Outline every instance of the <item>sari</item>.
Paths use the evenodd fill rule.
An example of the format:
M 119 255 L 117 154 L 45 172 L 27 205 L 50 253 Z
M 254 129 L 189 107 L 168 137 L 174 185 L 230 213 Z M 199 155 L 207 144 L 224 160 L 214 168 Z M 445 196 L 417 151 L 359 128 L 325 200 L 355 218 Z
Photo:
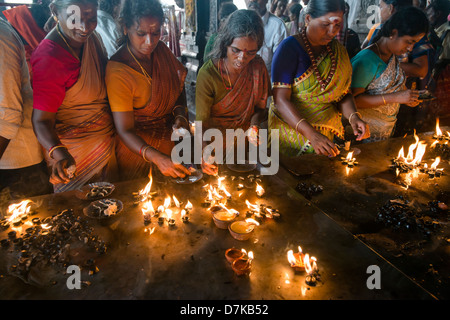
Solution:
M 298 42 L 291 37 L 286 39 L 274 59 L 273 88 L 292 88 L 291 101 L 296 107 L 302 118 L 306 119 L 316 130 L 331 140 L 336 136 L 342 139 L 344 135 L 344 130 L 341 120 L 341 114 L 338 110 L 336 104 L 349 92 L 352 69 L 346 49 L 336 40 L 331 41 L 331 49 L 336 58 L 336 70 L 327 87 L 322 91 L 308 56 Z M 289 157 L 298 156 L 307 153 L 315 153 L 309 140 L 285 122 L 277 110 L 277 107 L 272 100 L 269 111 L 269 130 L 279 130 L 279 149 L 282 154 Z M 293 70 L 299 65 L 306 65 L 303 70 L 292 79 L 290 84 L 287 79 L 280 83 L 276 78 L 278 60 L 286 60 L 287 52 L 296 52 L 297 61 L 290 63 Z M 331 58 L 328 52 L 323 52 L 317 59 L 317 66 L 322 78 L 326 79 L 331 71 Z M 285 75 L 289 73 L 296 74 L 286 70 Z M 306 59 L 310 65 L 304 63 Z
M 205 122 L 207 128 L 216 128 L 224 132 L 228 129 L 242 128 L 245 132 L 250 126 L 250 122 L 256 108 L 265 108 L 270 91 L 270 85 L 268 73 L 264 63 L 261 57 L 257 56 L 242 70 L 232 89 L 227 91 L 223 84 L 221 75 L 212 60 L 208 60 L 201 69 L 197 78 L 196 97 L 196 120 Z
M 94 32 L 84 45 L 82 58 L 77 81 L 69 88 L 65 92 L 64 98 L 56 113 L 55 130 L 62 144 L 66 146 L 75 160 L 77 169 L 75 177 L 66 184 L 54 184 L 54 192 L 62 192 L 77 189 L 90 182 L 97 181 L 112 181 L 116 172 L 114 149 L 115 141 L 115 132 L 107 98 L 104 76 L 106 61 L 106 57 L 101 43 Z M 34 53 L 32 59 L 33 66 L 46 58 L 45 46 L 55 45 L 51 40 L 44 40 Z M 46 161 L 49 166 L 53 166 L 56 162 L 46 154 Z M 60 54 L 67 54 L 66 50 L 58 46 Z M 35 74 L 38 87 L 44 85 L 38 81 L 39 74 Z
M 362 108 L 358 109 L 365 122 L 369 125 L 371 134 L 370 138 L 364 139 L 363 143 L 385 140 L 389 138 L 393 135 L 397 119 L 397 115 L 400 108 L 400 103 L 391 103 L 373 108 Z M 405 80 L 406 82 L 406 76 L 400 65 L 398 58 L 396 56 L 392 56 L 388 62 L 386 68 L 379 77 L 374 78 L 370 83 L 366 89 L 366 93 L 372 95 L 382 95 L 396 92 L 406 89 Z
M 144 106 L 138 105 L 129 106 L 134 111 L 135 128 L 136 134 L 145 140 L 147 144 L 164 154 L 170 156 L 174 143 L 171 139 L 174 117 L 173 113 L 175 104 L 184 88 L 184 81 L 188 71 L 176 58 L 166 45 L 160 40 L 152 54 L 152 73 L 151 86 L 146 80 L 138 82 L 150 87 L 150 98 Z M 131 100 L 136 101 L 132 96 L 141 94 L 145 89 L 133 86 L 137 83 L 129 82 L 122 92 L 117 92 L 127 72 L 132 72 L 133 77 L 146 77 L 130 67 L 120 62 L 110 61 L 107 67 L 107 81 L 108 93 L 113 113 L 116 99 L 121 94 L 128 94 Z M 144 161 L 142 157 L 133 152 L 119 139 L 116 150 L 118 165 L 121 176 L 127 179 L 146 177 L 150 169 L 150 164 Z

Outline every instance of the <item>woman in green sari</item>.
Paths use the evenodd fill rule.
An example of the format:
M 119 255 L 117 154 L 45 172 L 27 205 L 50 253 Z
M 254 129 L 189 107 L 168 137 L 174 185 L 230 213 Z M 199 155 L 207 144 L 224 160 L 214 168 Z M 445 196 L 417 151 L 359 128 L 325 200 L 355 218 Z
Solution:
M 352 68 L 345 48 L 337 40 L 333 39 L 340 30 L 346 3 L 342 0 L 311 0 L 305 10 L 305 28 L 297 35 L 289 37 L 283 41 L 274 56 L 272 64 L 272 83 L 274 99 L 269 111 L 269 128 L 272 130 L 279 129 L 280 153 L 286 156 L 296 156 L 306 153 L 315 153 L 334 157 L 340 153 L 333 141 L 335 136 L 343 138 L 344 130 L 341 120 L 342 115 L 349 120 L 357 140 L 369 137 L 369 129 L 356 110 L 353 97 L 350 92 L 350 88 Z

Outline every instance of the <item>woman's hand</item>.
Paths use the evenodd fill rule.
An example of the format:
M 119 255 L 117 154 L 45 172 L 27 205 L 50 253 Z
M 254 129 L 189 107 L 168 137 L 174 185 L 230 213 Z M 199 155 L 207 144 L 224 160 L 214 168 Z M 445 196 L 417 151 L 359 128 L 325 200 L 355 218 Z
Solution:
M 254 125 L 253 127 L 252 125 L 248 131 L 248 136 L 247 134 L 248 140 L 248 141 L 254 145 L 254 146 L 258 146 L 260 143 L 259 134 L 259 130 L 258 126 Z
M 212 176 L 216 176 L 218 173 L 218 166 L 212 163 L 211 164 L 207 162 L 202 158 L 202 165 L 201 163 L 203 173 L 205 173 Z
M 58 161 L 53 165 L 52 169 L 52 173 L 49 180 L 51 184 L 68 183 L 75 176 L 76 170 L 76 164 L 74 159 L 71 155 L 67 153 L 69 155 L 64 158 Z
M 403 90 L 396 93 L 395 94 L 396 100 L 395 102 L 413 107 L 417 106 L 420 102 L 418 99 L 419 95 L 419 91 L 418 90 L 414 90 L 406 89 L 408 90 Z
M 370 132 L 368 124 L 361 119 L 358 115 L 354 115 L 351 123 L 350 124 L 353 130 L 354 135 L 356 136 L 356 140 L 359 141 L 370 137 Z
M 183 178 L 187 175 L 189 175 L 192 173 L 188 169 L 181 164 L 177 164 L 173 162 L 168 156 L 159 152 L 151 157 L 145 159 L 151 159 L 151 161 L 156 165 L 163 175 L 167 176 L 171 176 L 173 178 L 179 178 L 177 177 Z
M 315 130 L 306 138 L 308 138 L 312 146 L 317 154 L 325 155 L 326 156 L 333 157 L 337 156 L 340 152 L 334 143 L 327 138 L 327 137 Z

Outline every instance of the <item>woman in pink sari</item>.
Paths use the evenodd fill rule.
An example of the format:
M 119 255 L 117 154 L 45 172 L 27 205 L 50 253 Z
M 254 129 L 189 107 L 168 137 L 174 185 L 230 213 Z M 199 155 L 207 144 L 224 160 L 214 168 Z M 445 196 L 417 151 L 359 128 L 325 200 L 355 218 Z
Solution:
M 236 129 L 240 128 L 246 131 L 250 128 L 253 136 L 258 136 L 259 125 L 265 120 L 267 115 L 266 108 L 267 100 L 270 94 L 270 79 L 263 60 L 257 53 L 264 41 L 264 28 L 260 17 L 254 10 L 237 10 L 230 15 L 221 29 L 215 41 L 213 49 L 209 55 L 210 59 L 203 65 L 198 74 L 196 86 L 196 121 L 202 121 L 203 129 L 216 128 L 223 132 L 227 129 Z M 205 173 L 214 175 L 217 171 L 217 166 L 203 162 L 203 169 Z
M 54 192 L 60 192 L 76 189 L 91 181 L 111 181 L 115 179 L 114 128 L 108 104 L 104 76 L 106 61 L 106 56 L 101 43 L 94 32 L 97 24 L 97 0 L 54 0 L 50 6 L 53 15 L 57 23 L 32 54 L 31 61 L 33 76 L 33 127 L 39 141 L 46 151 L 47 165 L 53 169 L 50 180 L 54 186 Z M 80 12 L 67 13 L 67 8 L 72 5 L 78 7 Z M 68 24 L 73 18 L 78 24 Z

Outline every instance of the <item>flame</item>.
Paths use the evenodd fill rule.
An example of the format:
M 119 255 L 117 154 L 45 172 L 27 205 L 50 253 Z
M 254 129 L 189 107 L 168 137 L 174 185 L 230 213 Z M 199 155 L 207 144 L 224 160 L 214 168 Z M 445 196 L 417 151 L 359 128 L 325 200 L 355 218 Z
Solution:
M 252 251 L 249 251 L 248 254 L 249 262 L 250 262 L 254 259 L 254 255 Z
M 146 202 L 145 202 L 143 206 L 143 208 L 141 208 L 143 215 L 153 215 L 154 213 L 155 212 L 151 201 L 150 200 Z
M 352 156 L 353 158 L 353 151 L 352 151 L 348 153 L 346 159 L 346 160 L 351 161 L 353 160 Z
M 292 266 L 296 264 L 297 263 L 297 259 L 295 257 L 293 253 L 293 250 L 289 250 L 287 254 L 287 258 L 289 262 L 291 265 Z
M 406 163 L 404 164 L 416 166 L 420 164 L 425 153 L 427 145 L 420 141 L 419 142 L 419 137 L 417 136 L 415 130 L 414 133 L 415 143 L 411 144 L 408 149 L 408 154 L 405 159 L 404 152 L 404 148 L 402 147 L 399 152 L 397 158 L 397 159 L 402 161 Z
M 184 209 L 182 209 L 180 213 L 181 214 L 181 218 L 183 218 L 186 214 L 186 210 Z
M 193 207 L 192 203 L 188 200 L 185 206 L 185 209 L 188 210 L 192 210 L 193 208 Z
M 172 217 L 172 213 L 173 213 L 171 209 L 165 209 L 166 217 L 167 215 L 167 220 L 170 220 Z
M 144 229 L 144 232 L 148 232 L 149 234 L 150 235 L 154 233 L 155 229 L 155 227 L 152 228 Z
M 41 224 L 41 228 L 47 230 L 51 228 L 51 226 L 47 224 Z
M 440 157 L 437 157 L 433 163 L 432 165 L 431 163 L 430 169 L 436 170 L 437 167 L 440 162 Z
M 309 274 L 312 272 L 312 268 L 310 262 L 310 258 L 308 253 L 306 253 L 303 258 L 303 262 L 305 267 L 305 271 L 308 275 Z
M 31 208 L 28 204 L 33 202 L 30 200 L 25 200 L 17 204 L 11 204 L 8 208 L 8 213 L 11 214 L 9 218 L 8 219 L 9 222 L 15 222 L 20 220 L 23 215 L 27 215 L 29 212 Z
M 246 220 L 245 218 L 245 222 L 250 223 L 248 224 L 253 224 L 257 226 L 259 226 L 259 222 L 251 218 L 247 218 Z
M 176 197 L 175 196 L 174 194 L 173 197 L 172 197 L 174 201 L 175 206 L 178 208 L 180 207 L 180 203 Z
M 164 208 L 166 209 L 170 207 L 171 203 L 171 197 L 169 196 L 167 196 L 164 201 Z
M 158 205 L 157 212 L 159 213 L 163 213 L 165 209 L 166 208 L 162 205 L 160 205 L 159 207 Z
M 151 170 L 150 168 L 149 177 L 150 180 L 149 183 L 144 187 L 145 188 L 139 191 L 139 195 L 144 195 L 146 196 L 150 194 L 150 192 L 152 184 L 152 179 Z
M 436 135 L 437 137 L 441 137 L 442 136 L 442 132 L 439 126 L 439 118 L 437 118 L 436 121 Z
M 258 196 L 262 196 L 265 192 L 264 188 L 257 183 L 256 184 L 256 193 Z

